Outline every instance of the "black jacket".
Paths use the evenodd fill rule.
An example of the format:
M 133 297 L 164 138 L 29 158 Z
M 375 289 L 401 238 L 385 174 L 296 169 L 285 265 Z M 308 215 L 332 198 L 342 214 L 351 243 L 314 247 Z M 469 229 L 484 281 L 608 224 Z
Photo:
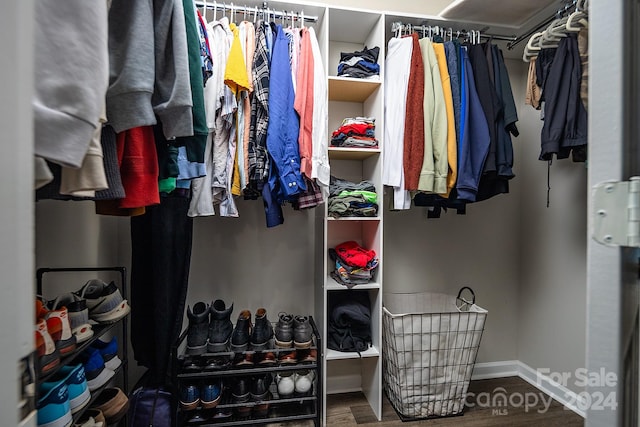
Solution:
M 542 131 L 540 160 L 551 160 L 554 154 L 560 159 L 567 158 L 574 149 L 574 161 L 584 161 L 584 147 L 587 143 L 587 113 L 580 98 L 581 63 L 575 35 L 569 35 L 560 41 L 543 88 L 544 106 L 544 123 Z

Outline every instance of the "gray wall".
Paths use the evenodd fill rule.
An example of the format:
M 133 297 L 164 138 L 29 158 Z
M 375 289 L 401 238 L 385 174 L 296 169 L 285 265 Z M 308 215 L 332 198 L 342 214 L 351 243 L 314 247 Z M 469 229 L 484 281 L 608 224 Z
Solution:
M 585 367 L 586 276 L 587 196 L 587 171 L 584 163 L 574 163 L 569 159 L 553 162 L 550 171 L 550 207 L 546 208 L 547 186 L 547 162 L 537 161 L 540 151 L 539 137 L 542 126 L 538 112 L 520 102 L 518 126 L 524 138 L 518 142 L 520 161 L 518 168 L 521 180 L 520 207 L 519 211 L 521 216 L 519 237 L 521 252 L 519 279 L 520 286 L 517 304 L 518 313 L 518 359 L 535 369 L 546 368 L 554 372 L 569 372 L 573 375 L 576 369 Z M 510 60 L 510 70 L 513 79 L 517 75 L 526 76 L 527 64 Z M 582 390 L 570 381 L 567 386 L 577 392 Z M 524 84 L 516 84 L 514 89 L 520 92 L 525 88 Z M 517 98 L 525 99 L 523 94 Z

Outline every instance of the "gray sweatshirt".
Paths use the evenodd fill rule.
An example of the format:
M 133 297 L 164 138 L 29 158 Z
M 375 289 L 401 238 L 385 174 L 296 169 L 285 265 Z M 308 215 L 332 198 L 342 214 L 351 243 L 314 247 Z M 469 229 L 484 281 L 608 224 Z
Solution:
M 56 0 L 40 0 L 36 3 L 35 54 L 35 90 L 33 102 L 34 118 L 35 155 L 64 166 L 77 168 L 81 166 L 94 131 L 99 123 L 101 109 L 108 83 L 107 22 L 107 5 L 105 1 L 66 0 L 61 2 Z
M 109 13 L 109 87 L 106 100 L 107 106 L 107 119 L 117 133 L 136 127 L 154 125 L 156 121 L 151 101 L 154 88 L 155 73 L 154 44 L 154 20 L 152 0 L 113 0 Z M 86 33 L 85 37 L 90 37 L 90 33 Z
M 155 89 L 152 99 L 153 108 L 163 127 L 164 136 L 168 139 L 193 135 L 192 98 L 189 69 L 187 40 L 183 4 L 181 0 L 153 0 L 154 14 L 155 52 Z

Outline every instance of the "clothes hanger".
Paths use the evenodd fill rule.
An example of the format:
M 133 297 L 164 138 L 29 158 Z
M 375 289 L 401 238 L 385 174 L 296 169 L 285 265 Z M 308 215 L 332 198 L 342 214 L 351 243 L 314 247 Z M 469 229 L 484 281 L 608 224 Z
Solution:
M 300 14 L 300 24 L 301 28 L 304 28 L 305 24 L 304 15 L 304 11 L 301 11 Z
M 536 32 L 531 36 L 526 45 L 524 49 L 523 58 L 523 62 L 529 62 L 531 58 L 536 57 L 541 48 L 538 44 L 539 38 L 542 36 L 543 32 Z
M 566 23 L 566 30 L 570 32 L 579 32 L 583 28 L 588 27 L 588 13 L 586 12 L 587 0 L 578 0 L 576 4 L 576 10 L 572 13 L 569 16 Z
M 206 25 L 207 21 L 206 14 L 207 14 L 208 4 L 207 0 L 203 0 L 203 8 L 201 16 L 205 23 Z

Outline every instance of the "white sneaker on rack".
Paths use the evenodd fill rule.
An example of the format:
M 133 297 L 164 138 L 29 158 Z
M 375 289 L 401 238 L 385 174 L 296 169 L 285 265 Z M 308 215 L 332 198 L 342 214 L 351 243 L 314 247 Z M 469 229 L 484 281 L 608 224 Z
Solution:
M 310 370 L 305 370 L 301 371 L 297 371 L 295 374 L 295 380 L 294 378 L 295 386 L 295 393 L 298 395 L 308 395 L 312 391 L 313 381 L 315 376 L 314 371 Z
M 276 381 L 278 388 L 278 394 L 280 398 L 287 398 L 293 395 L 295 390 L 294 375 L 292 372 L 287 371 L 276 374 Z

